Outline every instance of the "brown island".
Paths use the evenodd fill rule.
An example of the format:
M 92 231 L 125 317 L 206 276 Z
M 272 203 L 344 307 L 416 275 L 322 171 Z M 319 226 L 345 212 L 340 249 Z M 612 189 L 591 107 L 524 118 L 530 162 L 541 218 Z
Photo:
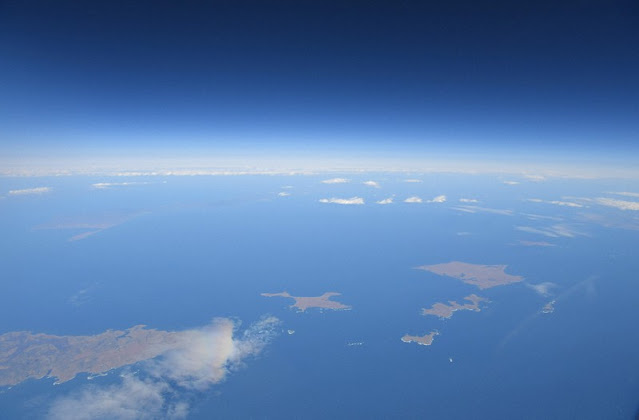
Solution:
M 46 377 L 57 378 L 57 384 L 69 381 L 82 372 L 93 374 L 103 373 L 109 370 L 153 358 L 179 346 L 185 338 L 185 332 L 175 332 L 147 329 L 142 324 L 125 330 L 109 330 L 100 334 L 91 336 L 60 336 L 44 334 L 35 334 L 25 331 L 0 334 L 0 386 L 14 385 L 31 378 L 38 379 Z
M 512 275 L 505 273 L 506 265 L 480 265 L 454 261 L 452 262 L 433 265 L 427 265 L 416 267 L 418 269 L 428 271 L 440 275 L 454 278 L 463 281 L 464 283 L 476 286 L 480 289 L 485 289 L 522 281 L 524 277 Z
M 316 308 L 336 310 L 346 310 L 352 308 L 339 302 L 330 300 L 331 296 L 338 296 L 342 294 L 335 292 L 327 292 L 320 296 L 314 297 L 298 297 L 290 295 L 287 291 L 278 293 L 262 293 L 261 296 L 270 297 L 282 297 L 291 298 L 295 300 L 294 304 L 289 307 L 293 308 L 297 308 L 299 312 L 303 312 L 309 308 Z
M 411 343 L 413 342 L 419 344 L 417 345 L 422 345 L 427 346 L 431 345 L 436 335 L 440 335 L 438 331 L 433 331 L 429 333 L 422 336 L 414 336 L 406 334 L 400 339 L 406 343 Z
M 451 318 L 455 311 L 464 310 L 470 310 L 478 312 L 481 310 L 480 305 L 481 302 L 489 302 L 488 299 L 472 294 L 463 298 L 470 302 L 461 305 L 455 301 L 449 301 L 448 305 L 440 302 L 433 304 L 430 309 L 422 308 L 422 315 L 426 316 L 429 315 L 436 316 L 442 319 Z

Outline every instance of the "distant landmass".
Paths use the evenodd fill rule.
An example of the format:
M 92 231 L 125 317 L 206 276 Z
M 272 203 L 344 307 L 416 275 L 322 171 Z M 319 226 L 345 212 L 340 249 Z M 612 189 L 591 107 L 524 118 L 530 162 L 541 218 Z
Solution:
M 448 263 L 432 265 L 427 265 L 416 267 L 416 269 L 428 271 L 440 275 L 454 278 L 475 286 L 481 290 L 522 281 L 523 277 L 505 273 L 506 265 L 480 265 L 454 261 Z
M 420 345 L 424 345 L 427 346 L 431 345 L 436 335 L 439 335 L 439 332 L 433 331 L 429 333 L 422 336 L 414 336 L 406 334 L 400 339 L 406 343 L 416 343 Z
M 451 317 L 455 311 L 464 310 L 470 310 L 478 312 L 482 309 L 478 305 L 482 302 L 489 302 L 488 299 L 472 294 L 463 298 L 471 303 L 461 305 L 455 301 L 449 301 L 449 304 L 441 303 L 439 302 L 432 305 L 430 309 L 422 308 L 422 315 L 427 316 L 429 315 L 436 316 L 442 319 L 446 319 Z
M 307 309 L 312 308 L 316 308 L 336 310 L 345 310 L 350 309 L 352 307 L 329 299 L 333 296 L 338 296 L 342 294 L 335 292 L 327 292 L 320 296 L 314 297 L 298 297 L 290 295 L 287 291 L 278 293 L 262 293 L 261 296 L 270 297 L 282 297 L 291 298 L 295 300 L 294 304 L 289 307 L 293 308 L 297 308 L 299 312 L 303 312 Z
M 62 383 L 70 380 L 80 373 L 98 374 L 127 365 L 153 358 L 174 348 L 181 342 L 183 332 L 171 332 L 152 329 L 146 329 L 144 325 L 138 325 L 125 330 L 109 330 L 100 334 L 91 336 L 58 336 L 39 333 L 35 334 L 28 332 L 11 332 L 0 335 L 0 386 L 15 385 L 28 379 L 57 378 L 57 383 Z
M 557 245 L 544 241 L 528 241 L 522 240 L 518 242 L 520 243 L 520 245 L 526 246 L 530 246 L 549 247 L 553 247 Z

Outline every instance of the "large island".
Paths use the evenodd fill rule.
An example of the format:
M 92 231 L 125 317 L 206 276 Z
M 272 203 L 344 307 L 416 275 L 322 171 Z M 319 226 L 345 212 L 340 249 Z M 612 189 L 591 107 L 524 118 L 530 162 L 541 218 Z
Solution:
M 482 265 L 453 261 L 454 262 L 432 265 L 427 265 L 416 267 L 416 269 L 428 271 L 443 276 L 454 278 L 463 281 L 464 283 L 476 286 L 480 289 L 486 289 L 494 287 L 522 281 L 523 277 L 505 273 L 506 265 Z

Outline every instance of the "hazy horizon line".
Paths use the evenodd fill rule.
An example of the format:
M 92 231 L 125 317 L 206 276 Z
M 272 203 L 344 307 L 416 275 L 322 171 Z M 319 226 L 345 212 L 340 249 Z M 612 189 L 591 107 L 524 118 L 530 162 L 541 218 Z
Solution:
M 120 157 L 76 157 L 72 158 L 44 157 L 0 160 L 0 177 L 79 176 L 220 176 L 247 175 L 318 175 L 330 173 L 391 173 L 422 174 L 443 173 L 477 175 L 504 175 L 519 176 L 532 180 L 542 180 L 546 178 L 581 178 L 585 179 L 614 178 L 634 179 L 639 177 L 639 167 L 629 162 L 596 162 L 577 161 L 565 162 L 515 159 L 504 156 L 492 159 L 462 158 L 418 158 L 402 158 L 398 157 L 380 158 L 339 156 L 311 158 L 305 157 L 254 156 L 176 157 L 138 157 L 125 155 Z

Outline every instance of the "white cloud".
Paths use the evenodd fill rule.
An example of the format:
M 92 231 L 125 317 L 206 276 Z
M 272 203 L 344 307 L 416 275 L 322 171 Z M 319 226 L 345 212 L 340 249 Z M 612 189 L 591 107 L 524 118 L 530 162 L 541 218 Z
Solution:
M 350 182 L 350 180 L 345 178 L 331 178 L 333 179 L 329 179 L 321 181 L 322 183 L 327 184 L 337 184 L 346 183 Z
M 423 182 L 422 180 L 418 179 L 404 179 L 403 182 L 410 183 L 419 183 Z
M 280 197 L 284 197 L 292 195 L 288 192 L 279 192 L 278 195 Z
M 420 197 L 416 196 L 412 196 L 404 200 L 405 203 L 422 203 L 423 201 Z
M 228 371 L 228 364 L 237 363 L 241 357 L 246 356 L 246 352 L 239 348 L 239 343 L 232 337 L 236 326 L 230 319 L 220 319 L 214 321 L 211 325 L 199 330 L 185 331 L 181 337 L 181 346 L 169 352 L 164 357 L 150 363 L 150 370 L 153 376 L 167 378 L 175 382 L 180 386 L 188 389 L 203 390 L 224 379 Z
M 639 202 L 620 200 L 613 199 L 607 198 L 597 198 L 596 202 L 601 205 L 612 207 L 614 207 L 618 209 L 625 210 L 639 211 Z
M 428 200 L 427 202 L 432 203 L 442 203 L 446 202 L 447 198 L 445 195 L 441 195 L 434 197 L 432 200 Z
M 517 181 L 516 181 L 503 181 L 503 184 L 508 185 L 517 185 L 521 183 Z
M 92 184 L 92 187 L 96 189 L 107 189 L 115 187 L 127 186 L 136 185 L 142 185 L 151 184 L 148 182 L 104 182 L 100 183 L 96 183 Z
M 548 178 L 544 177 L 546 176 L 540 175 L 528 174 L 530 175 L 523 175 L 529 180 L 535 182 L 541 182 L 546 180 Z
M 458 200 L 463 203 L 478 203 L 479 201 L 477 199 L 461 198 Z
M 633 192 L 611 192 L 608 194 L 612 194 L 624 196 L 628 197 L 639 198 L 639 193 Z
M 161 416 L 165 402 L 165 395 L 170 389 L 169 385 L 163 381 L 143 380 L 131 374 L 123 376 L 121 383 L 103 388 L 93 387 L 85 389 L 75 396 L 60 399 L 54 402 L 49 411 L 49 417 L 53 419 L 65 419 L 74 420 L 102 418 L 123 419 L 153 419 Z M 183 417 L 171 416 L 175 418 L 185 418 Z
M 190 410 L 188 402 L 192 397 L 194 392 L 200 392 L 225 379 L 228 373 L 240 367 L 246 358 L 259 353 L 274 336 L 279 320 L 273 317 L 268 317 L 251 326 L 239 337 L 234 336 L 237 325 L 228 319 L 218 319 L 203 328 L 175 333 L 176 343 L 172 350 L 158 358 L 139 363 L 140 375 L 127 373 L 118 384 L 106 386 L 92 386 L 54 401 L 48 413 L 51 419 L 87 419 L 102 418 L 125 419 L 185 418 Z
M 51 187 L 35 187 L 37 188 L 20 189 L 14 190 L 10 190 L 8 194 L 11 195 L 34 195 L 47 193 L 51 191 Z
M 364 199 L 360 197 L 351 197 L 353 198 L 344 199 L 340 198 L 320 199 L 319 202 L 324 203 L 329 203 L 345 205 L 361 205 L 365 204 Z
M 280 187 L 283 189 L 292 189 L 295 187 L 288 185 Z
M 384 205 L 388 204 L 392 204 L 393 202 L 393 197 L 390 197 L 385 199 L 377 201 L 376 203 L 379 204 Z
M 549 201 L 548 203 L 561 206 L 574 207 L 580 208 L 584 206 L 582 205 L 577 203 L 571 202 L 562 201 L 552 200 L 554 201 Z
M 373 187 L 378 188 L 380 187 L 379 183 L 375 181 L 370 180 L 368 181 L 363 182 L 363 184 L 369 186 Z
M 592 202 L 595 201 L 591 198 L 584 197 L 570 196 L 562 196 L 561 198 L 564 200 L 580 201 L 587 202 Z
M 550 295 L 551 291 L 550 290 L 557 287 L 557 284 L 550 282 L 545 282 L 537 284 L 533 284 L 527 283 L 526 285 L 533 290 L 539 294 L 545 297 Z

